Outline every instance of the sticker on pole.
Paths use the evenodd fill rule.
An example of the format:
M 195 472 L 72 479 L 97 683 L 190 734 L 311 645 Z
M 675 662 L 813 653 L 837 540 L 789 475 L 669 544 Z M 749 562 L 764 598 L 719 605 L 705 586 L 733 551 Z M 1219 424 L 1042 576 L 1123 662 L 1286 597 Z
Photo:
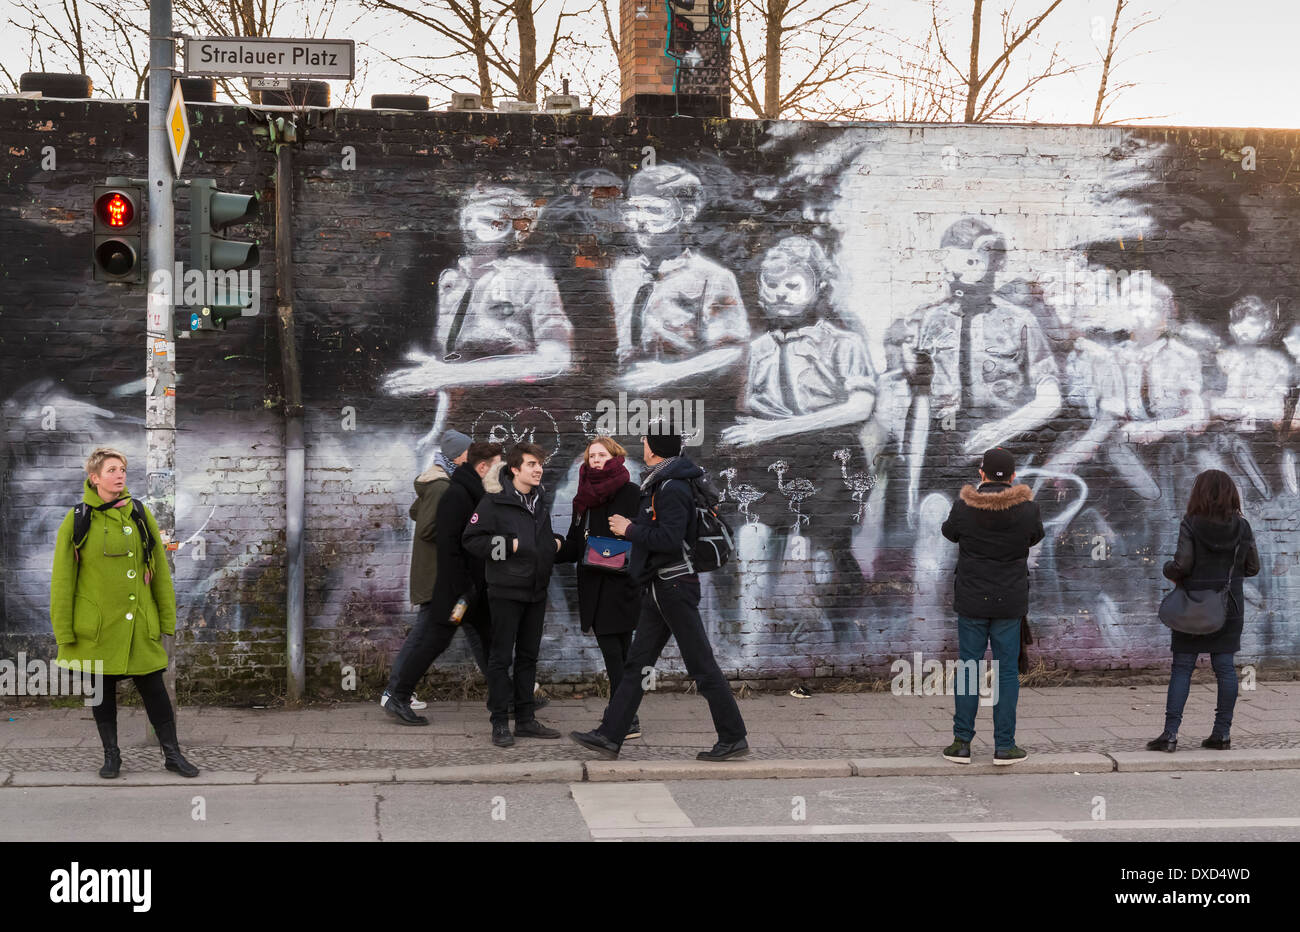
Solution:
M 166 128 L 168 141 L 173 161 L 175 177 L 180 177 L 184 157 L 191 137 L 191 133 L 181 88 L 180 80 L 175 80 L 173 84 L 173 92 L 166 116 Z

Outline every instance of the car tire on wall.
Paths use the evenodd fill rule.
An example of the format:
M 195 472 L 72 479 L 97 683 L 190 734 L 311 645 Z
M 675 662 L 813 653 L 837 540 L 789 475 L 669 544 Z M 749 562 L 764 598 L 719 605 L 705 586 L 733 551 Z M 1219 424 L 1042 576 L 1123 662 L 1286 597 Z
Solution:
M 289 91 L 274 91 L 268 90 L 259 92 L 261 105 L 272 106 L 299 106 L 330 107 L 330 87 L 327 81 L 291 81 Z
M 429 98 L 425 95 L 378 94 L 371 96 L 371 109 L 387 109 L 417 111 L 429 110 Z
M 64 99 L 86 99 L 91 97 L 93 85 L 89 76 L 83 74 L 27 72 L 21 75 L 19 85 L 20 92 L 39 92 L 45 97 Z

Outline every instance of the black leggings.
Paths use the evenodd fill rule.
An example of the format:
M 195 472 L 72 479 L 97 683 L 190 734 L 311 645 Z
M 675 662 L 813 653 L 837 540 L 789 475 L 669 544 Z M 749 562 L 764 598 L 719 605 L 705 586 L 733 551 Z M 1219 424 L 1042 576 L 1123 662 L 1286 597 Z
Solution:
M 610 696 L 617 690 L 623 674 L 623 669 L 630 651 L 633 635 L 633 631 L 626 631 L 609 634 L 597 635 L 597 643 L 601 651 L 610 683 Z
M 159 670 L 149 674 L 132 676 L 137 689 L 141 696 L 149 720 L 156 730 L 161 725 L 167 725 L 174 720 L 173 709 L 164 684 L 163 675 L 164 671 Z M 119 681 L 128 678 L 126 675 L 103 675 L 103 697 L 100 703 L 92 707 L 93 717 L 97 724 L 115 724 L 117 715 L 116 690 Z

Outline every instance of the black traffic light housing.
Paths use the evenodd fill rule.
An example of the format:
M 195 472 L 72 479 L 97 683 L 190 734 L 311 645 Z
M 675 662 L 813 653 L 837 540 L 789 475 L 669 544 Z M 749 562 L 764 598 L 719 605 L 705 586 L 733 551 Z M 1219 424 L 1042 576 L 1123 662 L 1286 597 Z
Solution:
M 93 219 L 93 276 L 95 281 L 141 283 L 144 279 L 144 258 L 142 252 L 142 217 L 144 202 L 144 186 L 132 184 L 106 184 L 94 186 Z
M 253 219 L 259 213 L 257 196 L 219 192 L 212 179 L 196 179 L 191 182 L 191 223 L 192 233 L 191 264 L 203 277 L 203 299 L 200 307 L 191 311 L 191 330 L 224 330 L 230 317 L 257 316 L 259 311 L 255 301 L 256 291 L 245 291 L 241 288 L 227 288 L 224 273 L 255 269 L 260 261 L 257 243 L 230 240 L 219 235 L 226 227 Z

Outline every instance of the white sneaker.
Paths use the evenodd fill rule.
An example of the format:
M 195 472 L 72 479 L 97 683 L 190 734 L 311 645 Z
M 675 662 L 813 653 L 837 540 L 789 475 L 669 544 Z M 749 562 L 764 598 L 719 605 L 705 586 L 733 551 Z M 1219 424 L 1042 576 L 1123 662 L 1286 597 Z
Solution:
M 418 699 L 413 693 L 409 704 L 412 710 L 422 710 L 427 708 L 427 703 Z
M 381 707 L 386 707 L 387 702 L 391 695 L 389 691 L 385 690 L 382 694 L 379 703 Z

